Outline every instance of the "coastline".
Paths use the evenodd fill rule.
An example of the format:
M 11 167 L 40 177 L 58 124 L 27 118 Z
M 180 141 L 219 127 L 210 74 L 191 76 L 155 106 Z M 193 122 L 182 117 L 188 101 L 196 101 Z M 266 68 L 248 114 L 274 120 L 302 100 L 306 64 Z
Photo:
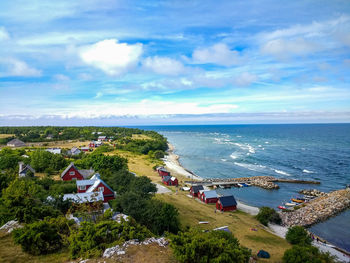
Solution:
M 192 172 L 183 167 L 179 161 L 180 157 L 174 153 L 175 148 L 172 144 L 168 143 L 168 147 L 167 154 L 163 159 L 165 165 L 168 169 L 173 171 L 178 174 L 187 178 L 190 178 L 194 180 L 204 180 L 201 177 L 196 175 Z M 313 241 L 312 245 L 318 248 L 323 252 L 328 252 L 343 262 L 350 262 L 350 257 L 342 253 L 336 249 L 333 245 L 321 243 Z M 289 229 L 286 227 L 273 224 L 269 224 L 266 230 L 275 235 L 285 239 L 285 235 Z M 237 209 L 253 216 L 257 215 L 259 211 L 258 207 L 248 205 L 241 202 L 237 200 Z

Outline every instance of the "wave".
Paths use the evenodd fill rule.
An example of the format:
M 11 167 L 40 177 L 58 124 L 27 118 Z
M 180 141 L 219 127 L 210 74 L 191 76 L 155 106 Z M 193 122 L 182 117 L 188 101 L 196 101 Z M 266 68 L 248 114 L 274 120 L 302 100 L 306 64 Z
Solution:
M 251 164 L 244 163 L 234 162 L 235 165 L 248 169 L 254 171 L 258 171 L 266 168 L 267 167 L 263 165 Z
M 226 159 L 221 159 L 221 161 L 226 162 L 228 160 Z
M 235 155 L 234 154 L 233 152 L 230 156 L 232 159 L 236 159 L 239 158 Z
M 273 169 L 275 173 L 276 173 L 287 176 L 292 176 L 290 174 L 286 172 L 281 170 Z
M 310 170 L 305 169 L 301 172 L 310 174 L 315 173 L 314 171 L 310 171 Z

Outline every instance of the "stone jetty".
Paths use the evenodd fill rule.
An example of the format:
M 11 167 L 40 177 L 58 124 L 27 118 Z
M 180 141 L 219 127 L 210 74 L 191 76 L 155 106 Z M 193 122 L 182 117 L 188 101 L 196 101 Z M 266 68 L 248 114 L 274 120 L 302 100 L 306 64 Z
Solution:
M 328 194 L 324 192 L 322 192 L 316 189 L 304 189 L 300 191 L 299 192 L 299 193 L 304 195 L 316 197 L 323 196 L 327 196 Z
M 266 189 L 277 189 L 280 187 L 274 182 L 293 183 L 300 183 L 309 184 L 307 183 L 314 184 L 319 184 L 319 182 L 317 181 L 310 181 L 290 179 L 284 179 L 278 178 L 271 176 L 254 176 L 252 177 L 229 178 L 217 178 L 205 179 L 198 181 L 186 181 L 186 183 L 191 185 L 194 184 L 202 184 L 210 187 L 211 186 L 216 186 L 220 185 L 225 186 L 233 186 L 238 183 L 246 183 Z
M 307 227 L 319 222 L 323 221 L 337 214 L 350 207 L 350 189 L 338 190 L 316 198 L 310 201 L 303 204 L 299 209 L 289 212 L 281 212 L 280 214 L 283 224 L 287 226 L 291 226 L 298 225 Z

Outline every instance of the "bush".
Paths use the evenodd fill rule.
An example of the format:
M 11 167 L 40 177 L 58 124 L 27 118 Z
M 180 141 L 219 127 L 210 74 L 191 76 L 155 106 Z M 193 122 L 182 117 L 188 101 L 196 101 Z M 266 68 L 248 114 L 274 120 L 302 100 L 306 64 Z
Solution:
M 286 263 L 306 263 L 304 262 L 311 263 L 331 263 L 335 262 L 334 257 L 330 256 L 330 254 L 328 253 L 321 253 L 316 247 L 310 246 L 301 245 L 298 245 L 294 246 L 290 249 L 286 250 L 283 257 L 283 262 Z
M 52 253 L 61 249 L 66 243 L 67 236 L 69 235 L 69 226 L 72 225 L 72 221 L 69 221 L 63 217 L 58 217 L 60 218 L 48 219 L 30 224 L 25 225 L 25 227 L 14 230 L 13 233 L 14 242 L 22 246 L 22 250 L 33 255 L 38 255 Z
M 286 236 L 286 240 L 290 243 L 294 245 L 298 244 L 299 245 L 310 245 L 312 241 L 312 240 L 305 229 L 303 227 L 299 226 L 293 226 L 288 229 Z
M 239 263 L 248 262 L 251 255 L 251 251 L 244 247 L 240 246 L 239 242 L 232 234 L 222 231 L 202 232 L 198 230 L 191 230 L 187 232 L 181 232 L 177 235 L 169 235 L 171 242 L 170 246 L 172 246 L 175 257 L 181 262 L 189 262 L 193 263 L 200 262 L 209 262 L 224 263 L 235 262 Z
M 101 255 L 104 249 L 113 246 L 117 244 L 121 244 L 128 240 L 133 239 L 142 240 L 152 235 L 145 227 L 138 225 L 134 220 L 130 219 L 128 222 L 123 220 L 119 223 L 110 220 L 102 221 L 96 224 L 89 222 L 83 222 L 80 228 L 70 236 L 70 246 L 69 246 L 71 257 L 74 259 L 81 257 L 87 258 Z
M 261 207 L 257 216 L 256 217 L 259 222 L 266 226 L 267 226 L 269 222 L 280 224 L 281 223 L 281 219 L 278 213 L 273 209 L 269 207 Z

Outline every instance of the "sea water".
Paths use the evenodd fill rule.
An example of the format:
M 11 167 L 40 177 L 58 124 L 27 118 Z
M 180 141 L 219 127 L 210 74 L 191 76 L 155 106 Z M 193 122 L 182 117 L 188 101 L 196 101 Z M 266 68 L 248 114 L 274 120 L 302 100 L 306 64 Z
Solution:
M 236 199 L 254 206 L 269 206 L 274 208 L 289 201 L 291 197 L 297 196 L 300 190 L 314 188 L 327 192 L 344 188 L 350 183 L 350 124 L 297 124 L 295 125 L 219 125 L 197 126 L 165 126 L 141 127 L 145 129 L 149 129 L 157 131 L 167 137 L 168 141 L 175 146 L 175 153 L 179 155 L 181 164 L 202 178 L 225 178 L 270 175 L 281 178 L 312 180 L 320 181 L 321 185 L 315 185 L 284 183 L 278 183 L 280 190 L 267 190 L 256 187 L 232 188 L 221 191 L 233 193 Z M 350 251 L 350 214 L 348 210 L 324 222 L 311 227 L 311 231 L 340 247 Z

